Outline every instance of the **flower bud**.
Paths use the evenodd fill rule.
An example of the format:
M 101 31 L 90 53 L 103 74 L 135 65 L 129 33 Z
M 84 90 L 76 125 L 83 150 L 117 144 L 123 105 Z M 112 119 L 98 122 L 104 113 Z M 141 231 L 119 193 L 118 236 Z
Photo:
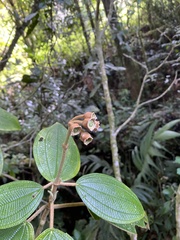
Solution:
M 87 145 L 91 142 L 92 142 L 93 139 L 91 135 L 87 132 L 81 132 L 80 136 L 80 140 L 86 145 Z

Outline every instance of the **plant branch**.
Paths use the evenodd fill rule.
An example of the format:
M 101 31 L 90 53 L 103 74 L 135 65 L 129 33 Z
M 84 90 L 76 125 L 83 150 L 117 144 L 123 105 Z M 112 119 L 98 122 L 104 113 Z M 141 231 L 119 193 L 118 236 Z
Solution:
M 166 90 L 160 95 L 154 98 L 141 103 L 139 106 L 139 108 L 143 106 L 158 100 L 164 96 L 169 90 L 170 92 L 170 90 L 175 83 L 180 80 L 180 77 L 178 80 L 177 78 L 177 74 L 179 73 L 176 72 L 174 80 L 172 82 Z
M 60 182 L 59 186 L 69 186 L 74 187 L 78 184 L 71 182 Z
M 54 209 L 58 209 L 65 208 L 74 207 L 87 206 L 82 202 L 73 202 L 75 203 L 70 203 L 56 204 L 54 205 Z
M 41 206 L 32 216 L 27 219 L 27 222 L 30 222 L 34 219 L 46 208 L 47 208 L 48 204 Z
M 59 181 L 61 172 L 62 172 L 63 167 L 65 160 L 66 154 L 68 147 L 68 143 L 71 133 L 70 129 L 68 127 L 68 131 L 66 136 L 65 143 L 64 141 L 62 148 L 63 146 L 63 152 L 62 157 L 59 168 L 57 176 L 54 182 L 56 185 Z
M 141 103 L 140 102 L 144 88 L 147 78 L 148 80 L 149 75 L 156 71 L 164 65 L 167 61 L 173 51 L 175 47 L 179 46 L 180 44 L 177 45 L 172 47 L 166 58 L 155 68 L 151 69 L 153 70 L 148 70 L 147 66 L 141 63 L 132 57 L 124 54 L 124 56 L 128 57 L 129 58 L 133 61 L 138 64 L 142 67 L 145 68 L 146 72 L 146 73 L 143 79 L 139 93 L 136 103 L 136 105 L 133 111 L 129 117 L 116 129 L 115 133 L 116 137 L 122 129 L 134 118 L 139 108 L 143 106 L 158 100 L 164 96 L 172 87 L 177 80 L 177 71 L 174 79 L 168 88 L 161 94 L 157 97 L 146 101 Z
M 11 176 L 11 175 L 4 173 L 3 172 L 1 176 L 5 177 L 14 181 L 18 181 L 18 179 L 14 177 Z
M 46 222 L 47 217 L 49 213 L 49 208 L 45 208 L 43 213 L 42 214 L 39 224 L 39 225 L 36 231 L 35 237 L 37 237 L 42 231 Z

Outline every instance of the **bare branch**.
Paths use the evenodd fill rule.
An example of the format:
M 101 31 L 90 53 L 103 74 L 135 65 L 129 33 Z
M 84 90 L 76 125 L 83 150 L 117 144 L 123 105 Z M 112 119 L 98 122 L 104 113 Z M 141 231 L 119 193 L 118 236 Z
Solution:
M 134 62 L 136 63 L 146 70 L 146 73 L 148 73 L 148 69 L 146 65 L 138 61 L 131 56 L 126 54 L 123 54 L 124 56 L 130 59 Z
M 162 94 L 155 98 L 148 100 L 144 102 L 140 103 L 140 101 L 144 87 L 146 80 L 150 74 L 159 69 L 162 65 L 166 63 L 167 60 L 172 52 L 174 48 L 175 47 L 173 47 L 166 58 L 165 59 L 159 66 L 151 70 L 147 73 L 145 75 L 142 82 L 141 88 L 139 93 L 138 98 L 136 102 L 136 106 L 134 110 L 127 120 L 120 125 L 117 129 L 115 133 L 116 137 L 120 131 L 134 118 L 139 108 L 143 106 L 158 100 L 164 96 L 172 87 L 179 79 L 177 79 L 177 73 L 176 71 L 175 77 L 171 84 L 169 86 Z M 138 61 L 135 60 L 135 62 L 141 65 Z M 134 59 L 130 57 L 133 61 L 134 61 Z M 174 46 L 177 47 L 177 46 L 178 45 Z
M 180 77 L 178 80 L 177 77 L 177 73 L 178 75 L 177 70 L 174 78 L 174 79 L 167 89 L 160 95 L 155 98 L 148 100 L 144 102 L 139 105 L 139 108 L 143 106 L 158 100 L 164 96 L 169 90 L 170 92 L 170 90 L 175 83 L 180 80 Z

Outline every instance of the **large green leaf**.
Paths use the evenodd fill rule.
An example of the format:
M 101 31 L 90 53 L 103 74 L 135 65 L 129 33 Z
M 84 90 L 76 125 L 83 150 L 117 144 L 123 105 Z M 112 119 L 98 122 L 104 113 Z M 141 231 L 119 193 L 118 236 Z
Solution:
M 0 186 L 0 229 L 10 228 L 19 224 L 26 220 L 35 210 L 38 206 L 42 199 L 43 193 L 44 191 L 41 185 L 37 183 L 30 181 L 15 181 L 17 182 L 13 182 Z
M 64 126 L 59 123 L 56 123 L 50 127 L 44 129 L 39 132 L 35 140 L 33 148 L 34 156 L 37 166 L 42 176 L 49 181 L 54 181 L 57 175 L 59 167 L 62 157 L 62 147 L 66 137 L 67 130 Z M 61 175 L 61 180 L 65 181 L 70 179 L 74 177 L 78 173 L 80 166 L 80 157 L 78 149 L 72 137 L 70 137 L 66 154 L 65 162 L 63 168 Z
M 91 174 L 85 175 L 78 179 L 76 187 L 78 193 L 83 201 L 87 207 L 99 217 L 112 223 L 122 224 L 126 224 L 136 222 L 145 217 L 145 212 L 139 200 L 135 194 L 124 184 L 120 182 L 114 178 L 104 174 L 93 173 Z
M 0 232 L 0 240 L 34 240 L 34 229 L 31 223 L 27 222 L 24 222 L 19 225 L 6 229 L 1 229 Z
M 157 135 L 157 133 L 154 137 L 154 139 L 157 140 L 163 141 L 172 139 L 178 137 L 180 137 L 180 133 L 173 131 L 167 130 L 163 132 Z
M 166 124 L 162 127 L 157 130 L 154 135 L 154 138 L 159 137 L 157 136 L 168 130 L 178 123 L 180 122 L 180 119 L 175 119 L 177 120 L 174 120 Z
M 1 147 L 0 148 L 0 176 L 2 174 L 3 166 L 3 155 Z
M 143 138 L 140 145 L 140 151 L 141 159 L 143 159 L 146 154 L 147 154 L 152 143 L 152 141 L 154 130 L 157 124 L 157 121 L 156 121 L 154 122 L 153 122 L 149 128 L 147 133 L 146 134 Z
M 69 235 L 68 234 L 61 231 L 57 229 L 52 229 L 48 228 L 37 237 L 36 240 L 73 240 L 73 238 Z
M 0 130 L 3 131 L 11 131 L 20 130 L 20 128 L 21 128 L 17 118 L 13 115 L 10 113 L 6 111 L 1 108 L 0 109 Z

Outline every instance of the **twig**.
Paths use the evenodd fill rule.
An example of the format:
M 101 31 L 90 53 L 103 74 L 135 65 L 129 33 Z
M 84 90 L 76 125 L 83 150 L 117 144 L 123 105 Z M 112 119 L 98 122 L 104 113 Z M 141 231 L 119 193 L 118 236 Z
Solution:
M 9 175 L 10 174 L 2 173 L 1 176 L 5 177 L 14 181 L 18 181 L 18 179 Z
M 37 237 L 42 231 L 46 222 L 47 217 L 49 213 L 49 209 L 47 208 L 45 208 L 43 213 L 42 214 L 39 224 L 38 228 L 37 228 L 35 236 Z
M 138 97 L 136 104 L 136 106 L 134 110 L 130 116 L 129 115 L 129 119 L 128 117 L 125 122 L 122 122 L 124 123 L 120 125 L 115 132 L 116 137 L 120 131 L 135 117 L 136 113 L 139 108 L 139 104 L 142 94 L 144 88 L 145 82 L 148 76 L 148 74 L 146 74 L 143 79 L 142 83 Z
M 175 82 L 180 80 L 180 77 L 178 80 L 177 77 L 177 72 L 176 72 L 174 80 L 172 82 L 166 90 L 160 95 L 155 98 L 148 100 L 144 102 L 139 105 L 139 108 L 143 106 L 158 100 L 164 96 L 169 90 L 170 92 L 170 90 L 175 83 Z
M 48 204 L 41 206 L 32 216 L 27 219 L 27 222 L 30 222 L 34 219 L 46 208 L 47 208 Z
M 136 63 L 146 70 L 146 73 L 148 73 L 148 69 L 146 65 L 140 62 L 131 56 L 126 54 L 123 54 L 124 56 L 130 59 L 134 62 Z
M 116 137 L 120 131 L 134 118 L 136 114 L 138 109 L 143 106 L 152 102 L 156 101 L 161 98 L 171 89 L 173 85 L 177 80 L 177 73 L 176 71 L 175 77 L 173 81 L 170 85 L 162 94 L 155 98 L 149 100 L 142 103 L 140 103 L 140 102 L 144 88 L 145 83 L 150 74 L 151 74 L 161 68 L 167 61 L 174 49 L 175 48 L 179 46 L 180 46 L 180 44 L 176 44 L 178 45 L 173 46 L 167 56 L 157 67 L 152 69 L 153 70 L 148 70 L 147 66 L 141 63 L 132 57 L 125 54 L 123 55 L 129 58 L 133 61 L 138 64 L 147 71 L 143 79 L 139 93 L 136 103 L 136 105 L 133 111 L 129 117 L 130 118 L 127 118 L 125 122 L 124 122 L 116 129 L 115 133 Z
M 174 80 L 172 82 L 166 90 L 160 95 L 155 98 L 151 99 L 141 103 L 139 103 L 141 95 L 139 94 L 138 98 L 139 100 L 136 105 L 135 109 L 134 110 L 127 120 L 117 128 L 116 133 L 115 131 L 116 137 L 120 131 L 134 118 L 137 112 L 137 110 L 143 106 L 158 100 L 164 96 L 172 87 L 179 79 L 177 79 L 177 72 L 176 72 Z M 145 82 L 146 78 L 147 80 L 147 76 L 146 74 L 143 80 L 143 81 L 144 83 Z M 142 90 L 141 92 L 142 95 Z M 142 87 L 140 88 L 142 89 Z M 143 84 L 145 83 L 142 84 L 145 85 Z
M 82 202 L 73 202 L 75 203 L 70 203 L 56 204 L 54 205 L 54 209 L 58 209 L 65 208 L 74 207 L 87 206 Z

